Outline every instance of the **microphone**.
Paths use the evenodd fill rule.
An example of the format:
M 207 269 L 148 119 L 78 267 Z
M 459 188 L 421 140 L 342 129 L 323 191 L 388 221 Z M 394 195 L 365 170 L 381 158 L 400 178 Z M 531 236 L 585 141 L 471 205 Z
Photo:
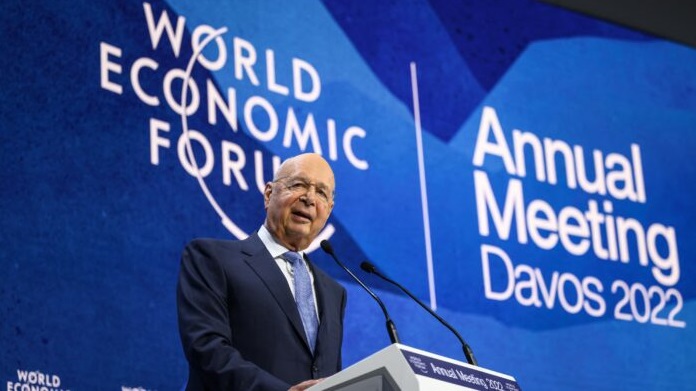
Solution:
M 386 281 L 398 287 L 412 299 L 433 316 L 442 324 L 455 334 L 460 342 L 465 356 L 468 363 L 475 366 L 478 366 L 472 350 L 469 346 L 455 329 L 435 312 L 400 284 L 383 274 L 372 264 L 366 261 L 360 264 L 361 269 L 369 273 L 374 274 Z
M 337 258 L 331 245 L 328 240 L 322 240 L 320 243 L 322 250 L 331 256 L 339 266 L 345 270 L 362 288 L 366 290 L 369 295 L 378 303 L 386 319 L 386 325 L 388 334 L 392 343 L 398 343 L 400 342 L 398 337 L 396 327 L 389 315 L 384 304 L 378 296 L 374 293 Z

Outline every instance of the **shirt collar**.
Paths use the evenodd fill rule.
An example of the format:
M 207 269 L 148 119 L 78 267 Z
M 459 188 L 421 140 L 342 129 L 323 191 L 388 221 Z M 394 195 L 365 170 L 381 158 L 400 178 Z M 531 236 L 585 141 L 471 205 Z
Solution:
M 263 224 L 258 231 L 258 235 L 260 239 L 273 258 L 277 258 L 290 250 L 278 243 Z M 303 252 L 298 252 L 302 255 L 303 255 Z

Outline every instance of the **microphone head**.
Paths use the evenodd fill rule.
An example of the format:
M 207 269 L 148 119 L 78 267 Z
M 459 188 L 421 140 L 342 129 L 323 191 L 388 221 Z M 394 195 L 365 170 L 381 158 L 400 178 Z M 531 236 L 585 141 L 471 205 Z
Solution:
M 367 261 L 365 261 L 360 264 L 361 269 L 369 273 L 375 273 L 376 269 L 376 268 L 374 265 Z
M 327 240 L 322 240 L 320 243 L 320 247 L 321 247 L 323 251 L 330 255 L 333 255 L 333 249 L 329 241 Z

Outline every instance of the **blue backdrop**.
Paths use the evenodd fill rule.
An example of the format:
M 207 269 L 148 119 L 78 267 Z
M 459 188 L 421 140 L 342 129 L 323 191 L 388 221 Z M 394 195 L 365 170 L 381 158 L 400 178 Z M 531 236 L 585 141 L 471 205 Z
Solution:
M 369 2 L 109 1 L 29 3 L 11 0 L 2 5 L 0 45 L 0 180 L 0 261 L 4 272 L 0 289 L 0 379 L 13 391 L 27 385 L 56 390 L 108 389 L 177 390 L 186 382 L 186 365 L 178 339 L 174 293 L 181 249 L 193 237 L 241 238 L 257 229 L 263 220 L 262 187 L 282 159 L 307 150 L 322 153 L 337 175 L 336 207 L 321 238 L 330 238 L 338 254 L 357 272 L 359 263 L 369 259 L 432 306 L 465 336 L 482 366 L 513 375 L 524 390 L 694 389 L 696 256 L 693 196 L 696 177 L 691 155 L 696 144 L 696 50 L 533 1 L 507 0 Z M 349 289 L 343 365 L 349 365 L 389 344 L 380 309 L 325 255 L 317 250 L 309 256 Z M 384 297 L 405 344 L 465 361 L 455 338 L 407 298 L 370 276 L 360 275 Z

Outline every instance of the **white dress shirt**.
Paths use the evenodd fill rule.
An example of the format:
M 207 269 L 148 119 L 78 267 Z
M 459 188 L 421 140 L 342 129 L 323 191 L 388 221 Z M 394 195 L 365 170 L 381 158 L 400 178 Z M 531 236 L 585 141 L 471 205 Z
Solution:
M 294 277 L 292 271 L 292 264 L 281 256 L 290 250 L 277 242 L 263 224 L 258 231 L 259 237 L 266 248 L 268 250 L 288 282 L 289 287 L 294 297 L 295 293 L 294 282 Z M 312 285 L 312 291 L 314 299 L 314 305 L 317 315 L 317 319 L 319 319 L 316 292 L 314 285 L 314 277 L 311 268 L 309 268 L 306 261 L 304 264 L 309 274 Z M 300 251 L 300 254 L 304 257 L 304 253 Z

